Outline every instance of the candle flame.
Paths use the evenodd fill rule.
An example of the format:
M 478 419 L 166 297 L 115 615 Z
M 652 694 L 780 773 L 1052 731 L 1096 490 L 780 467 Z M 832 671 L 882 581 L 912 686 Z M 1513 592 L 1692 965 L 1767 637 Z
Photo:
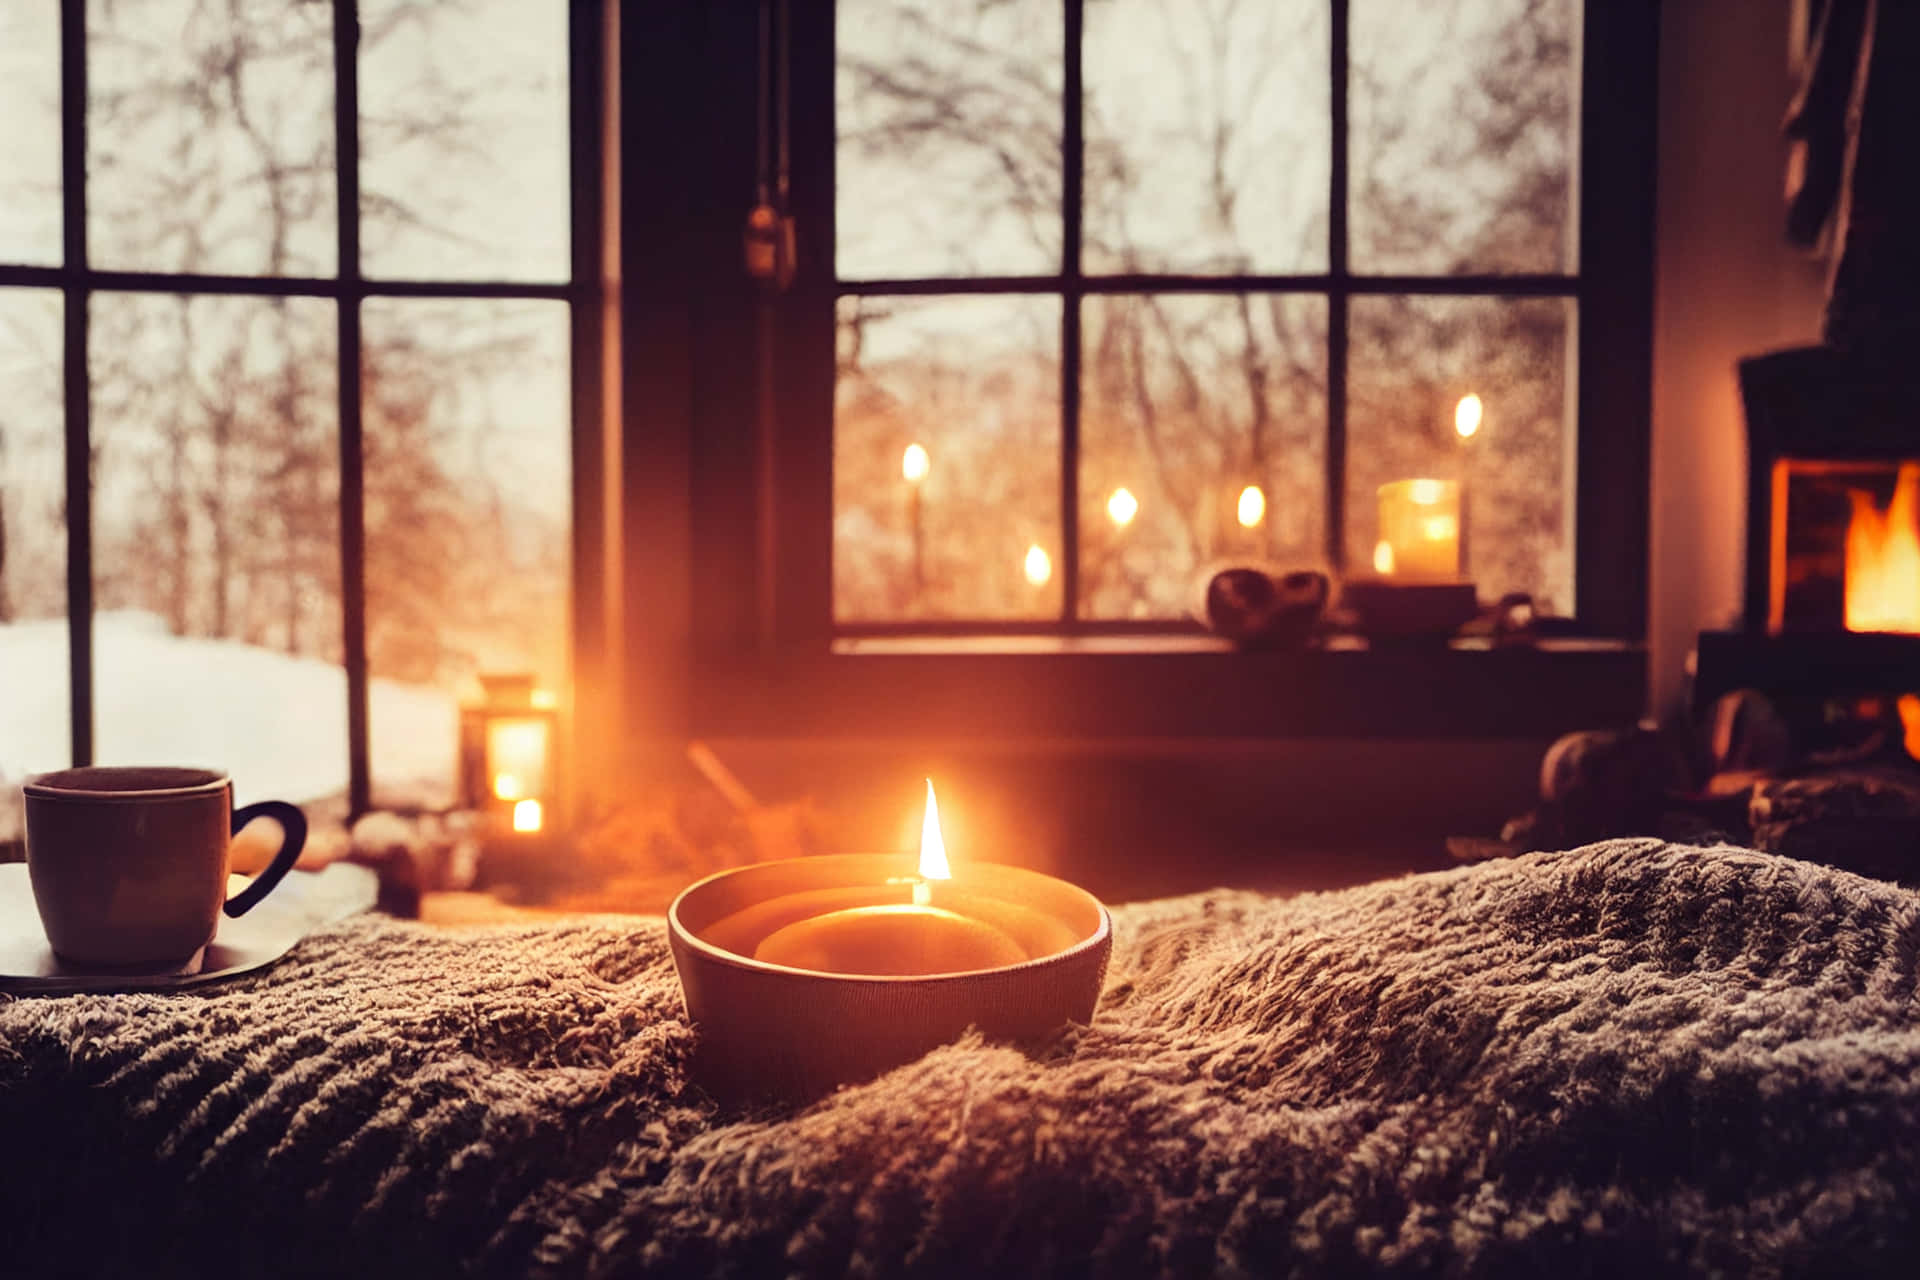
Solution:
M 1455 414 L 1455 429 L 1460 438 L 1464 440 L 1469 439 L 1475 435 L 1481 426 L 1483 417 L 1483 403 L 1477 394 L 1470 393 L 1461 398 L 1456 407 Z
M 1112 522 L 1117 526 L 1125 526 L 1134 519 L 1139 509 L 1139 503 L 1127 488 L 1123 487 L 1114 490 L 1107 503 L 1107 511 Z
M 919 876 L 929 880 L 946 880 L 952 877 L 940 826 L 936 798 L 930 779 L 928 779 L 925 810 L 923 820 L 919 861 Z
M 1376 542 L 1373 554 L 1373 567 L 1375 572 L 1382 575 L 1393 575 L 1395 568 L 1395 558 L 1391 543 L 1383 539 Z
M 517 832 L 539 832 L 543 824 L 543 807 L 540 801 L 533 799 L 524 799 L 515 803 L 512 813 L 512 827 Z
M 918 442 L 907 445 L 902 458 L 902 475 L 907 482 L 916 484 L 925 479 L 930 470 L 930 458 L 926 449 Z
M 1035 543 L 1028 548 L 1024 560 L 1024 570 L 1027 580 L 1034 586 L 1043 586 L 1050 580 L 1052 573 L 1051 559 L 1047 552 Z
M 500 772 L 495 775 L 493 782 L 494 795 L 503 800 L 518 800 L 524 793 L 523 786 L 518 776 L 509 772 Z
M 1266 509 L 1266 500 L 1262 489 L 1256 485 L 1248 485 L 1240 493 L 1237 506 L 1237 519 L 1243 527 L 1251 529 L 1260 524 L 1264 517 Z

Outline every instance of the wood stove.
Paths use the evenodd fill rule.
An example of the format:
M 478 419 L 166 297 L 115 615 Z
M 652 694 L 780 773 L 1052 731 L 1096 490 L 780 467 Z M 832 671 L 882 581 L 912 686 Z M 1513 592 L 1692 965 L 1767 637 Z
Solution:
M 1920 695 L 1920 374 L 1891 360 L 1867 360 L 1827 345 L 1770 353 L 1741 362 L 1740 379 L 1748 431 L 1748 537 L 1743 626 L 1700 635 L 1692 700 L 1698 713 L 1737 690 L 1756 690 L 1775 703 L 1805 754 L 1864 748 L 1880 733 L 1887 751 L 1865 753 L 1913 762 L 1905 747 L 1914 695 Z

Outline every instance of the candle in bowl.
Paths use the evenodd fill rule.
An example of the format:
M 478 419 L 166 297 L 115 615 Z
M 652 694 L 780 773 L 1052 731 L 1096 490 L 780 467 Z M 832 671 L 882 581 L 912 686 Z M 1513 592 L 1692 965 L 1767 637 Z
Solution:
M 1374 562 L 1392 577 L 1414 580 L 1452 580 L 1460 573 L 1460 488 L 1457 482 L 1426 478 L 1390 482 L 1378 488 L 1379 539 Z
M 932 802 L 923 824 L 921 858 L 895 854 L 831 854 L 754 864 L 719 873 L 686 889 L 668 911 L 669 938 L 690 1017 L 700 1030 L 695 1076 L 719 1098 L 805 1098 L 878 1073 L 974 1029 L 992 1039 L 1023 1041 L 1041 1039 L 1067 1021 L 1090 1021 L 1111 948 L 1111 919 L 1095 897 L 1066 881 L 1022 868 L 963 859 L 958 869 L 948 867 Z

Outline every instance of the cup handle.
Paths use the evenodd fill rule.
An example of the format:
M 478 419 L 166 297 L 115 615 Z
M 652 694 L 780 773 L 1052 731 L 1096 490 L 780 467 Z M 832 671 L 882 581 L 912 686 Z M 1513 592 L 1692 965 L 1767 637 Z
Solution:
M 282 846 L 265 869 L 259 872 L 244 889 L 224 904 L 224 914 L 231 918 L 241 916 L 254 907 L 277 886 L 292 867 L 303 849 L 307 834 L 307 824 L 304 814 L 294 805 L 280 801 L 263 801 L 234 810 L 231 819 L 231 834 L 235 835 L 255 817 L 269 817 L 281 826 L 283 833 Z

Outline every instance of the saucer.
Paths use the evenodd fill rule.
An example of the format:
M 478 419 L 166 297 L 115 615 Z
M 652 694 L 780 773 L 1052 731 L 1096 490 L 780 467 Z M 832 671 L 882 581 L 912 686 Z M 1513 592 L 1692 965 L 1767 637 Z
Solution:
M 378 877 L 368 868 L 339 862 L 315 873 L 295 871 L 246 915 L 236 918 L 220 917 L 214 939 L 196 956 L 179 965 L 153 972 L 109 973 L 70 967 L 51 952 L 32 895 L 27 866 L 23 863 L 0 864 L 0 993 L 19 995 L 60 995 L 97 992 L 160 991 L 186 988 L 250 972 L 276 961 L 316 928 L 374 906 Z M 245 886 L 246 877 L 229 878 L 229 894 Z

